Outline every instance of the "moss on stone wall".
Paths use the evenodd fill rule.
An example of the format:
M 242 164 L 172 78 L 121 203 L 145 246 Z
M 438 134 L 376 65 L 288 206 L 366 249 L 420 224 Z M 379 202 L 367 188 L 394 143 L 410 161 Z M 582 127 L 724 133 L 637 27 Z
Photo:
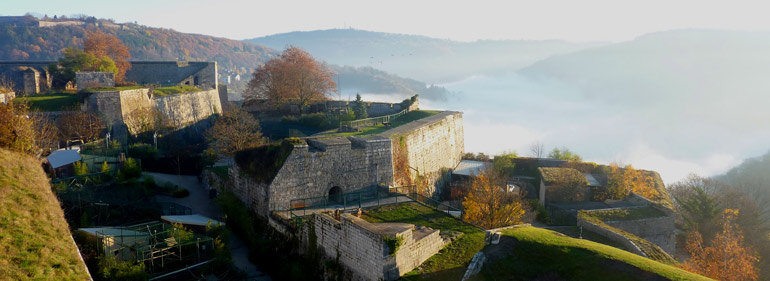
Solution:
M 277 145 L 266 145 L 237 152 L 234 157 L 236 164 L 240 167 L 242 172 L 259 183 L 270 183 L 281 168 L 295 146 L 287 141 Z

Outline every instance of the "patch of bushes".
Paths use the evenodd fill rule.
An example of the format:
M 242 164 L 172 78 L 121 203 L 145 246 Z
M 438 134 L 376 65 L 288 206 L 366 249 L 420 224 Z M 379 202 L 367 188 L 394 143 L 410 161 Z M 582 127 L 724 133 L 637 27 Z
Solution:
M 405 239 L 401 236 L 395 236 L 393 237 L 389 236 L 385 236 L 384 235 L 383 240 L 387 246 L 389 251 L 389 255 L 394 255 L 403 244 Z
M 249 249 L 249 259 L 267 271 L 274 280 L 320 280 L 322 275 L 319 271 L 319 260 L 302 258 L 297 251 L 300 243 L 295 239 L 289 239 L 277 232 L 249 211 L 245 205 L 230 191 L 225 191 L 215 200 L 225 215 L 226 224 L 241 238 Z
M 270 182 L 280 169 L 293 148 L 293 144 L 289 141 L 285 141 L 278 145 L 266 145 L 236 152 L 234 158 L 236 164 L 240 167 L 242 172 L 250 177 L 260 183 L 265 183 Z
M 143 159 L 151 159 L 156 160 L 159 158 L 159 154 L 158 149 L 154 146 L 150 144 L 144 143 L 137 143 L 129 146 L 128 153 L 133 157 Z
M 172 196 L 176 198 L 183 198 L 189 196 L 189 190 L 188 190 L 184 188 L 177 188 L 172 191 Z
M 536 214 L 535 219 L 540 222 L 547 224 L 551 223 L 550 215 L 549 217 L 546 207 L 537 200 L 531 200 L 530 199 L 529 204 L 535 212 Z
M 137 178 L 141 176 L 141 169 L 137 161 L 133 158 L 126 158 L 125 162 L 118 172 L 118 177 L 120 181 L 124 181 L 129 179 L 133 179 Z
M 94 276 L 96 280 L 112 280 L 143 281 L 148 279 L 148 275 L 145 271 L 145 267 L 143 263 L 137 263 L 118 261 L 113 255 L 106 255 L 98 258 L 98 267 L 99 271 Z

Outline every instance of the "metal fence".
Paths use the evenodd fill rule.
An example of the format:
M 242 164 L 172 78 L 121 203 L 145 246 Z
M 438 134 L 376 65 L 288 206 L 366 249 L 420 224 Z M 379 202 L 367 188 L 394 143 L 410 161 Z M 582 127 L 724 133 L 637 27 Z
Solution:
M 353 128 L 369 126 L 374 126 L 384 124 L 389 124 L 393 120 L 404 115 L 410 111 L 406 109 L 394 114 L 383 116 L 363 119 L 350 121 L 344 121 L 339 124 L 341 128 L 346 126 Z
M 290 205 L 288 210 L 275 210 L 278 212 L 288 212 L 288 217 L 294 219 L 303 217 L 318 212 L 341 210 L 339 211 L 354 210 L 361 208 L 372 208 L 386 205 L 417 201 L 434 208 L 440 211 L 458 218 L 462 217 L 462 210 L 443 203 L 423 195 L 416 192 L 416 187 L 412 186 L 404 186 L 402 187 L 395 187 L 387 189 L 375 188 L 329 196 L 295 199 L 290 201 Z

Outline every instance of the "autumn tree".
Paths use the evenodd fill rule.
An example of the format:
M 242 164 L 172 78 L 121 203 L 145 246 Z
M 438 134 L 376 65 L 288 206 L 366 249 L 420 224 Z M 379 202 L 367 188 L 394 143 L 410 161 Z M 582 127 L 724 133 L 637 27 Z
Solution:
M 525 212 L 519 194 L 508 191 L 504 177 L 495 171 L 495 169 L 483 169 L 478 175 L 474 175 L 467 193 L 462 204 L 464 209 L 463 215 L 463 219 L 486 229 L 506 226 L 518 223 Z
M 607 193 L 609 198 L 616 199 L 624 199 L 632 192 L 649 199 L 656 199 L 660 194 L 654 187 L 653 178 L 643 170 L 634 169 L 632 165 L 628 165 L 621 169 L 616 163 L 610 164 L 610 171 L 608 177 Z
M 239 107 L 235 107 L 231 110 L 226 112 L 221 116 L 218 117 L 214 124 L 206 133 L 206 137 L 210 148 L 218 155 L 229 156 L 238 151 L 258 146 L 262 144 L 262 136 L 259 123 L 251 114 Z
M 100 57 L 75 48 L 67 48 L 64 52 L 64 56 L 58 60 L 61 67 L 53 65 L 49 65 L 49 70 L 54 78 L 54 87 L 63 87 L 67 82 L 75 80 L 75 73 L 84 71 L 113 72 L 117 75 L 119 70 L 112 59 L 106 56 L 102 56 Z
M 117 69 L 115 76 L 115 82 L 123 82 L 126 71 L 130 69 L 131 65 L 128 60 L 131 56 L 128 47 L 123 44 L 123 42 L 114 35 L 113 35 L 96 30 L 87 32 L 84 37 L 84 51 L 89 54 L 91 54 L 98 58 L 108 57 L 113 61 Z
M 496 155 L 493 160 L 493 168 L 497 170 L 498 173 L 506 177 L 513 175 L 515 166 L 514 159 L 518 157 L 517 153 L 514 151 L 510 152 L 505 152 L 499 155 Z
M 37 133 L 33 119 L 29 118 L 29 113 L 27 107 L 22 104 L 15 104 L 11 101 L 6 104 L 0 103 L 0 134 L 0 148 L 27 153 L 35 154 L 38 150 L 36 143 Z
M 336 83 L 332 80 L 333 72 L 325 63 L 315 60 L 308 52 L 296 47 L 291 46 L 282 52 L 280 56 L 272 59 L 256 69 L 244 95 L 247 100 L 267 98 L 277 109 L 286 104 L 293 104 L 299 107 L 301 113 L 310 103 L 327 99 L 327 95 L 336 90 Z
M 754 251 L 744 245 L 744 238 L 741 231 L 734 222 L 739 213 L 737 210 L 727 209 L 723 211 L 720 220 L 722 231 L 716 235 L 709 245 L 706 245 L 700 233 L 695 231 L 688 234 L 688 242 L 685 248 L 691 257 L 682 264 L 683 269 L 722 281 L 758 280 L 758 270 L 756 266 L 758 261 L 758 256 Z
M 63 114 L 57 121 L 57 126 L 63 138 L 68 140 L 77 139 L 82 140 L 85 142 L 89 142 L 94 140 L 99 137 L 104 130 L 105 126 L 101 119 L 96 114 L 82 111 L 77 111 L 71 113 Z
M 555 148 L 549 153 L 548 157 L 554 159 L 565 160 L 569 161 L 580 162 L 582 161 L 582 157 L 566 148 Z

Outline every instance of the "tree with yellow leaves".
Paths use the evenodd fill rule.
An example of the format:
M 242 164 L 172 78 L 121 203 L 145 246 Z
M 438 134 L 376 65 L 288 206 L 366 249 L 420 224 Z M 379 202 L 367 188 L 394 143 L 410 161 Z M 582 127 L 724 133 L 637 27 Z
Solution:
M 683 269 L 722 281 L 754 280 L 758 280 L 758 271 L 756 267 L 758 260 L 758 255 L 751 249 L 744 245 L 744 238 L 742 232 L 735 223 L 735 220 L 738 216 L 738 210 L 726 209 L 721 215 L 722 232 L 717 234 L 708 246 L 704 244 L 701 234 L 696 231 L 690 232 L 688 236 L 686 248 L 691 257 L 681 265 Z
M 610 198 L 615 199 L 625 199 L 629 192 L 633 192 L 648 199 L 654 199 L 660 195 L 658 191 L 654 187 L 654 183 L 653 178 L 644 171 L 635 169 L 630 164 L 621 169 L 616 163 L 610 164 L 610 172 L 607 191 Z
M 505 179 L 493 168 L 483 169 L 478 175 L 473 176 L 469 190 L 462 203 L 464 208 L 463 219 L 486 229 L 506 226 L 518 223 L 525 212 L 521 202 L 519 194 L 513 192 L 509 192 L 505 184 Z

